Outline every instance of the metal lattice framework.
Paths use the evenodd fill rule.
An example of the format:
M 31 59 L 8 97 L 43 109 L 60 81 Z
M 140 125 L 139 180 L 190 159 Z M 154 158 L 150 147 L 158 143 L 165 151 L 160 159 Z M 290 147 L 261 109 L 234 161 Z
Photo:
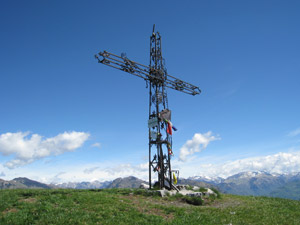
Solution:
M 170 126 L 171 112 L 168 107 L 168 102 L 166 88 L 170 88 L 176 90 L 192 95 L 197 95 L 201 93 L 201 91 L 198 87 L 167 74 L 166 68 L 164 66 L 164 60 L 162 56 L 161 39 L 159 32 L 155 32 L 155 26 L 154 24 L 152 34 L 150 37 L 150 62 L 149 67 L 133 61 L 127 58 L 123 53 L 119 56 L 106 51 L 100 52 L 94 56 L 98 61 L 98 62 L 142 78 L 146 81 L 149 87 L 149 119 L 148 123 L 149 131 L 149 186 L 151 190 L 151 182 L 152 172 L 157 173 L 159 186 L 161 188 L 177 189 L 175 185 L 173 185 L 172 172 L 180 173 L 177 171 L 172 171 L 171 167 L 172 147 L 172 136 L 167 127 Z M 162 116 L 162 112 L 168 112 L 168 119 Z

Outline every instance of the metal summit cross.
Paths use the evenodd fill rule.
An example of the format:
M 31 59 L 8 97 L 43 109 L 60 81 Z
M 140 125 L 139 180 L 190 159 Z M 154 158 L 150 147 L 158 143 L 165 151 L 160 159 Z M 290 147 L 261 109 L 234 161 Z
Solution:
M 179 172 L 178 170 L 171 170 L 172 142 L 172 129 L 177 130 L 171 123 L 171 112 L 168 107 L 168 102 L 166 88 L 174 89 L 194 96 L 200 94 L 201 90 L 198 87 L 176 78 L 168 74 L 166 69 L 164 66 L 164 60 L 162 56 L 161 45 L 161 37 L 158 31 L 155 34 L 155 26 L 154 24 L 152 34 L 150 37 L 150 65 L 146 66 L 128 59 L 124 53 L 119 56 L 105 51 L 97 53 L 95 56 L 99 63 L 124 71 L 144 79 L 149 87 L 149 118 L 148 122 L 149 134 L 149 187 L 151 190 L 151 172 L 158 173 L 158 178 L 159 188 L 177 189 L 175 185 Z

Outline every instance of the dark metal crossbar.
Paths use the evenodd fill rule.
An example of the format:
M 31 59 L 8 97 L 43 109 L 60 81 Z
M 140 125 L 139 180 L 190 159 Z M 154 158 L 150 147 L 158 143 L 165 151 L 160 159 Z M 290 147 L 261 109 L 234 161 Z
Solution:
M 145 80 L 156 80 L 162 83 L 167 87 L 176 90 L 192 95 L 196 95 L 201 93 L 199 87 L 193 85 L 168 74 L 159 77 L 152 74 L 158 74 L 161 72 L 148 66 L 144 65 L 131 60 L 126 57 L 122 57 L 106 51 L 98 53 L 95 57 L 98 61 L 98 62 L 106 65 L 123 71 L 139 77 Z

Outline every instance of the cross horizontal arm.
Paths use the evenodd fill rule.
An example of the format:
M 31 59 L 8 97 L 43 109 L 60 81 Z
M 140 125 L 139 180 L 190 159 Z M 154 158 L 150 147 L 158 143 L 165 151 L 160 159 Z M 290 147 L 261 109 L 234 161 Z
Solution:
M 103 52 L 99 52 L 98 55 L 96 53 L 95 57 L 98 61 L 98 62 L 117 69 L 130 73 L 134 75 L 142 78 L 146 80 L 148 80 L 149 73 L 148 71 L 148 67 L 130 60 L 126 57 L 121 57 L 111 53 L 105 51 Z M 102 58 L 101 60 L 99 57 L 100 55 Z
M 120 56 L 107 52 L 106 50 L 95 55 L 95 57 L 98 61 L 98 62 L 117 69 L 127 72 L 131 74 L 150 81 L 157 81 L 162 84 L 166 87 L 186 93 L 192 95 L 196 95 L 201 93 L 201 91 L 198 87 L 176 78 L 170 75 L 166 74 L 166 76 L 159 76 L 155 74 L 161 74 L 161 72 L 149 67 L 139 63 L 130 60 L 125 56 Z

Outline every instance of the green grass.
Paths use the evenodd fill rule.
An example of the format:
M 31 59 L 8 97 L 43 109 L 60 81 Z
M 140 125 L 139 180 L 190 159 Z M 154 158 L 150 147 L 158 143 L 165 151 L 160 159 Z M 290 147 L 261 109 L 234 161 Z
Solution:
M 9 224 L 235 224 L 300 224 L 300 201 L 291 200 L 276 198 L 222 195 L 222 198 L 217 198 L 203 205 L 199 206 L 187 204 L 180 195 L 163 198 L 159 197 L 156 193 L 135 189 L 115 189 L 93 190 L 71 190 L 60 189 L 56 190 L 0 190 L 0 225 Z

